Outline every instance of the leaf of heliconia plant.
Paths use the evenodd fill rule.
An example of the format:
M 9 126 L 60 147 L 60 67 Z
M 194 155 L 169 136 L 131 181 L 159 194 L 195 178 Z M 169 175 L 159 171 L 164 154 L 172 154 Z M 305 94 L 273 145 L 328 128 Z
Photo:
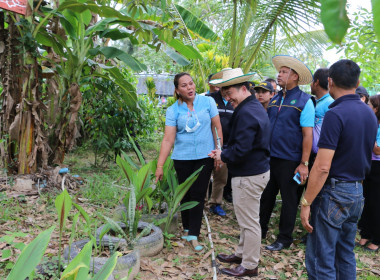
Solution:
M 83 263 L 80 263 L 72 270 L 66 274 L 61 277 L 60 280 L 72 280 L 87 279 L 88 277 L 88 272 L 87 275 L 81 275 L 83 274 L 79 272 L 85 269 L 89 270 L 89 267 Z M 87 276 L 85 279 L 84 276 Z
M 42 258 L 50 240 L 53 231 L 56 226 L 53 226 L 39 234 L 36 238 L 23 249 L 21 253 L 11 271 L 6 279 L 9 280 L 19 280 L 24 279 L 30 275 L 35 268 L 40 262 Z
M 138 171 L 136 183 L 135 182 L 137 189 L 138 187 L 138 191 L 143 191 L 141 190 L 151 183 L 149 182 L 150 180 L 151 163 L 148 163 L 140 168 L 140 170 Z
M 122 61 L 133 70 L 136 71 L 142 71 L 147 70 L 147 66 L 141 63 L 133 57 L 125 52 L 121 50 L 114 47 L 99 47 L 101 48 L 97 48 L 89 50 L 89 53 L 92 55 L 102 54 L 108 59 L 117 58 Z
M 117 40 L 129 37 L 133 44 L 137 44 L 137 40 L 132 36 L 131 35 L 132 31 L 128 32 L 128 30 L 112 29 L 107 29 L 103 31 L 99 36 L 101 38 L 105 37 L 113 40 Z
M 175 6 L 177 9 L 183 20 L 185 24 L 188 29 L 202 37 L 207 40 L 214 41 L 218 38 L 217 34 L 216 34 L 202 21 L 194 15 L 188 10 L 181 6 L 176 4 Z
M 182 211 L 190 209 L 198 205 L 200 203 L 197 201 L 190 201 L 188 202 L 187 202 L 183 204 L 182 204 L 178 207 L 178 211 Z
M 136 176 L 134 171 L 127 162 L 127 161 L 123 159 L 123 158 L 118 155 L 116 159 L 116 161 L 117 165 L 121 168 L 128 181 L 129 184 L 132 184 L 134 181 L 134 177 Z
M 380 0 L 372 0 L 372 5 L 373 21 L 374 29 L 377 36 L 378 41 L 380 41 Z
M 73 40 L 78 39 L 77 33 L 70 21 L 63 17 L 61 17 L 60 20 L 60 22 L 64 28 L 66 32 Z
M 346 6 L 347 0 L 321 0 L 321 20 L 324 26 L 325 31 L 330 39 L 335 43 L 340 44 L 342 41 L 346 33 L 350 23 L 347 13 Z
M 75 203 L 73 203 L 74 207 L 79 211 L 81 215 L 85 220 L 88 226 L 89 224 L 90 226 L 90 218 L 89 216 L 83 208 L 79 205 Z
M 101 280 L 108 279 L 108 278 L 111 274 L 116 266 L 118 257 L 122 255 L 120 252 L 115 252 L 107 261 L 98 272 L 92 279 L 93 280 Z
M 55 201 L 55 206 L 57 210 L 59 223 L 60 231 L 62 231 L 65 225 L 67 217 L 72 206 L 72 201 L 70 196 L 67 191 L 68 190 L 64 190 L 60 195 L 58 195 Z
M 82 249 L 78 255 L 71 261 L 63 272 L 61 278 L 62 279 L 74 280 L 77 279 L 86 279 L 88 275 L 89 271 L 89 266 L 91 261 L 92 249 L 93 245 L 92 241 L 89 241 Z

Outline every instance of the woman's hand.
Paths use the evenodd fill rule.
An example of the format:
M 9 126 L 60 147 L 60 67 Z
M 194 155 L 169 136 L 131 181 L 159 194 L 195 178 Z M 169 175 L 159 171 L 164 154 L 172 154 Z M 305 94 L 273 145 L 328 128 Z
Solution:
M 155 174 L 156 179 L 155 182 L 156 183 L 159 181 L 161 181 L 163 177 L 163 167 L 157 167 Z

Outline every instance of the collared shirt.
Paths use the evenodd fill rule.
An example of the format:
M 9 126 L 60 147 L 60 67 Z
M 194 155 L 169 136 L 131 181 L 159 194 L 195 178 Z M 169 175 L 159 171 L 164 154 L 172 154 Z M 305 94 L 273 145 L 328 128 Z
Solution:
M 325 148 L 335 151 L 330 170 L 329 177 L 344 181 L 360 181 L 365 178 L 365 174 L 369 172 L 371 161 L 371 155 L 374 145 L 378 126 L 376 117 L 371 109 L 365 103 L 361 102 L 358 94 L 348 94 L 337 99 L 329 106 L 330 110 L 326 112 L 322 127 L 321 133 L 318 145 L 319 148 Z
M 214 139 L 211 129 L 211 119 L 219 114 L 214 99 L 205 96 L 201 96 L 197 94 L 194 99 L 193 106 L 194 110 L 190 111 L 185 102 L 179 103 L 178 100 L 171 106 L 167 109 L 166 116 L 166 126 L 175 126 L 177 130 L 173 152 L 171 158 L 174 160 L 193 160 L 207 158 L 209 153 L 215 148 Z M 186 125 L 191 129 L 197 125 L 199 120 L 200 126 L 193 132 L 186 132 Z
M 300 161 L 302 157 L 303 145 L 303 140 L 302 127 L 314 127 L 315 109 L 310 95 L 304 92 L 297 86 L 292 89 L 287 91 L 285 98 L 282 90 L 273 97 L 268 106 L 268 114 L 271 124 L 271 130 L 270 151 L 271 157 L 294 161 Z
M 380 148 L 380 124 L 379 124 L 377 132 L 376 140 L 377 146 L 379 146 Z M 372 160 L 380 161 L 380 155 L 376 155 L 373 151 L 372 153 Z
M 335 100 L 329 95 L 331 94 L 327 93 L 319 99 L 316 99 L 315 116 L 315 125 L 321 126 L 325 115 L 326 113 L 329 109 L 328 106 Z

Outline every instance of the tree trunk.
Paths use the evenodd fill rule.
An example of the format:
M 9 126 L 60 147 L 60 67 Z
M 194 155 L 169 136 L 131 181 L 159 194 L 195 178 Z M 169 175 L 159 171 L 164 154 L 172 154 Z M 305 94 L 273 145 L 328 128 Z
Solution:
M 37 58 L 28 53 L 18 39 L 20 35 L 14 22 L 8 16 L 8 28 L 4 29 L 4 13 L 0 13 L 0 41 L 4 43 L 3 49 L 0 44 L 0 67 L 0 71 L 3 87 L 2 100 L 2 111 L 0 112 L 1 126 L 0 135 L 3 141 L 3 146 L 0 150 L 5 152 L 1 155 L 5 167 L 9 170 L 7 171 L 21 174 L 32 173 L 36 171 L 38 167 L 47 167 L 47 154 L 49 150 L 46 137 L 44 135 L 44 128 L 43 111 L 47 109 L 44 104 L 40 100 L 40 71 L 37 62 Z

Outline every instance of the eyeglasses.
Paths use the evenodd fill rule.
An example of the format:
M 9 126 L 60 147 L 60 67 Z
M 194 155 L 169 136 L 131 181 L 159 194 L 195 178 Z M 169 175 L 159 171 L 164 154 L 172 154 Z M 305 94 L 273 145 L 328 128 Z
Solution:
M 186 122 L 186 126 L 185 128 L 186 132 L 191 133 L 195 132 L 201 125 L 198 118 L 196 112 L 195 114 L 195 110 L 191 111 L 193 112 L 188 111 L 187 121 Z M 194 116 L 194 117 L 197 122 L 191 129 L 188 125 L 189 121 L 192 116 L 193 114 Z

